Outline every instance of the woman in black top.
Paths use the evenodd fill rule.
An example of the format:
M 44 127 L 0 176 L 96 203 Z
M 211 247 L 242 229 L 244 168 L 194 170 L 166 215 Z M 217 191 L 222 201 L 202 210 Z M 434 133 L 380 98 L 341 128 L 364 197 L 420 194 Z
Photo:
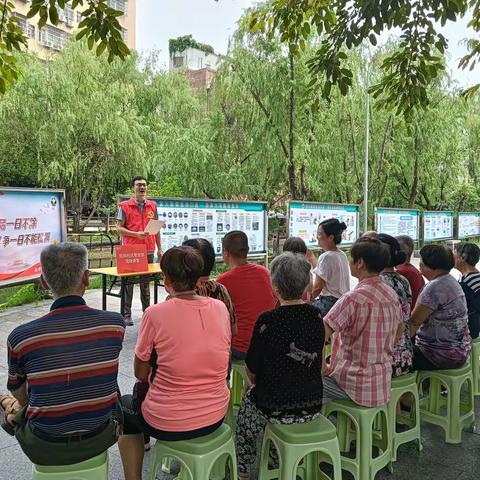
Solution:
M 239 474 L 242 479 L 250 479 L 250 470 L 256 459 L 256 446 L 268 422 L 288 424 L 308 422 L 320 414 L 322 394 L 322 382 L 321 371 L 324 328 L 320 313 L 316 307 L 305 303 L 300 299 L 310 284 L 310 265 L 304 255 L 287 252 L 275 258 L 271 266 L 271 279 L 273 289 L 281 305 L 275 309 L 262 313 L 257 320 L 246 359 L 247 370 L 253 386 L 245 395 L 238 414 L 236 428 L 236 445 Z
M 477 269 L 476 266 L 480 259 L 480 249 L 477 245 L 472 243 L 463 242 L 456 245 L 454 254 L 455 262 L 455 267 L 461 272 L 462 276 L 459 281 L 465 295 L 468 309 L 468 324 L 471 338 L 474 339 L 479 336 L 480 328 L 480 273 Z

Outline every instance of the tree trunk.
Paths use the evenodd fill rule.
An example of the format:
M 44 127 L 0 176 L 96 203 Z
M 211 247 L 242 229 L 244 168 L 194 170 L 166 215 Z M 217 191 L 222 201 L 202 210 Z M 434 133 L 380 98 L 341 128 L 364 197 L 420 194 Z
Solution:
M 295 114 L 295 101 L 294 82 L 295 78 L 294 69 L 294 60 L 292 54 L 289 57 L 289 65 L 290 87 L 288 108 L 289 120 L 288 156 L 288 173 L 290 190 L 292 199 L 296 200 L 298 196 L 296 173 L 295 165 L 294 144 Z
M 414 164 L 413 181 L 410 191 L 409 199 L 408 204 L 408 208 L 413 208 L 418 193 L 419 173 L 419 157 L 420 139 L 417 133 L 414 140 L 414 152 L 415 160 Z

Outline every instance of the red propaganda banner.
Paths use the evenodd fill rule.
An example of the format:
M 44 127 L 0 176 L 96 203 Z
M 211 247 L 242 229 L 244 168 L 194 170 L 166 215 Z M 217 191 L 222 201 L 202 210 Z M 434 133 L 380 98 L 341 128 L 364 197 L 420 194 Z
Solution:
M 148 272 L 148 263 L 146 247 L 145 245 L 125 245 L 116 247 L 116 254 L 117 272 L 120 274 L 125 273 Z

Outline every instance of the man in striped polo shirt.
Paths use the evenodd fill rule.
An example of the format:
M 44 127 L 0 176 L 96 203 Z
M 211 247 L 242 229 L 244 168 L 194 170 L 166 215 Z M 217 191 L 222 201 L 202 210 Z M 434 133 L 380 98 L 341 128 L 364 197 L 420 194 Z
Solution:
M 60 465 L 76 463 L 100 454 L 116 442 L 118 430 L 117 409 L 118 389 L 117 380 L 119 356 L 124 334 L 124 323 L 121 314 L 93 309 L 87 306 L 82 297 L 89 282 L 87 251 L 82 244 L 65 243 L 47 246 L 41 253 L 42 285 L 52 290 L 54 300 L 49 313 L 40 318 L 15 328 L 8 337 L 8 362 L 9 374 L 7 387 L 18 402 L 21 411 L 14 415 L 8 415 L 13 400 L 2 396 L 1 403 L 5 411 L 5 428 L 13 431 L 23 450 L 33 463 L 44 465 Z

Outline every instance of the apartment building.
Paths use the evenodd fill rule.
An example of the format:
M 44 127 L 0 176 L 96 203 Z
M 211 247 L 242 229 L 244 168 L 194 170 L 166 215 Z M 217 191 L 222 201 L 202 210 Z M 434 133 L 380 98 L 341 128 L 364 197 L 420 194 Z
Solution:
M 29 46 L 29 50 L 35 52 L 42 58 L 50 58 L 55 52 L 60 51 L 65 47 L 69 36 L 75 33 L 78 28 L 78 24 L 82 21 L 81 11 L 86 9 L 85 5 L 72 9 L 68 3 L 64 9 L 58 9 L 59 13 L 59 21 L 57 26 L 52 25 L 49 21 L 42 29 L 38 29 L 38 16 L 28 20 L 26 16 L 31 6 L 31 0 L 10 0 L 14 5 L 15 14 L 19 19 L 19 26 L 24 32 L 28 39 Z M 107 0 L 107 3 L 110 7 L 124 12 L 124 16 L 118 17 L 119 22 L 122 27 L 122 36 L 125 42 L 130 49 L 134 49 L 136 44 L 136 0 Z

